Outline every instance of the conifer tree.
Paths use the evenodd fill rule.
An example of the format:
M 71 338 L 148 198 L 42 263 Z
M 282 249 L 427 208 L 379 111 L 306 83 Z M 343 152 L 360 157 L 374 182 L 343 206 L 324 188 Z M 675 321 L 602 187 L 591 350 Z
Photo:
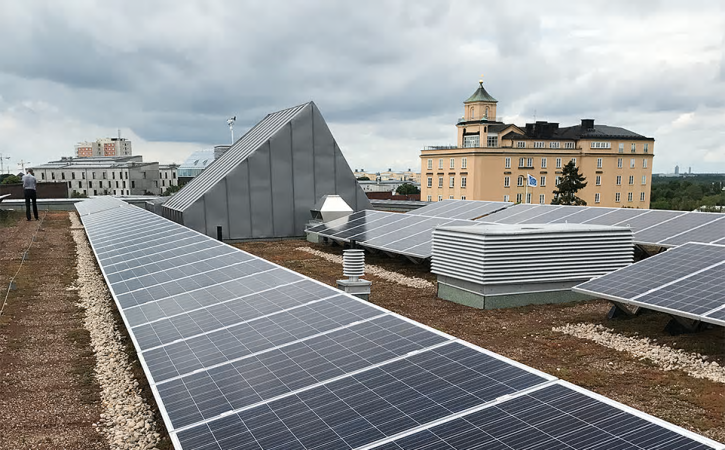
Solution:
M 577 192 L 587 186 L 586 178 L 580 173 L 573 160 L 564 166 L 558 187 L 554 192 L 554 197 L 551 203 L 553 205 L 568 205 L 585 206 L 587 202 L 576 196 Z

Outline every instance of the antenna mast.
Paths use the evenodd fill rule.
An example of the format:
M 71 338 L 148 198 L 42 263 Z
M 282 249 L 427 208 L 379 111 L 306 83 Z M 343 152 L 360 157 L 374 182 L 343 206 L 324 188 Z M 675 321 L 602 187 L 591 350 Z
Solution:
M 233 126 L 236 120 L 236 116 L 233 116 L 227 120 L 227 125 L 228 123 L 231 135 L 231 143 L 233 146 L 234 142 L 234 135 Z

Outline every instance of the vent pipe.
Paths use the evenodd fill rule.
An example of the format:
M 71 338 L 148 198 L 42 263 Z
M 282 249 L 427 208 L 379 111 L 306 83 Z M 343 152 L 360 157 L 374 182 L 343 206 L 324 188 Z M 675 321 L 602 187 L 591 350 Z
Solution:
M 355 296 L 364 300 L 369 300 L 369 296 L 371 291 L 371 282 L 360 278 L 364 275 L 364 250 L 360 249 L 347 249 L 343 251 L 343 275 L 349 278 L 345 280 L 337 280 L 337 288 L 347 293 Z

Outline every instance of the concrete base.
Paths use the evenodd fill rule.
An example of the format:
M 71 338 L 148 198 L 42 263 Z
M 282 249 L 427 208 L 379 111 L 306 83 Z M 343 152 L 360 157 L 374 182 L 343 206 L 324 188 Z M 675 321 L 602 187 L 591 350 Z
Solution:
M 315 233 L 306 232 L 306 240 L 309 242 L 317 244 L 321 243 L 321 240 L 319 234 Z
M 372 281 L 362 280 L 353 281 L 349 280 L 337 280 L 337 288 L 347 293 L 362 299 L 368 301 L 371 289 Z
M 524 292 L 492 295 L 474 292 L 455 286 L 448 284 L 444 284 L 439 281 L 437 285 L 437 294 L 439 298 L 479 309 L 493 309 L 517 307 L 535 304 L 541 304 L 562 303 L 587 300 L 592 298 L 591 297 L 573 292 L 570 290 L 558 290 L 534 292 Z

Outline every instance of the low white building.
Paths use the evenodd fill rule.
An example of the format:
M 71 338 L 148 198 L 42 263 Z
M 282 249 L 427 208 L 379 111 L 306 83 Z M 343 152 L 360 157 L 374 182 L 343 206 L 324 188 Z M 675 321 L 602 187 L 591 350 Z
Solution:
M 170 183 L 177 184 L 176 166 L 160 166 L 158 162 L 143 162 L 141 155 L 118 157 L 84 157 L 80 158 L 64 157 L 59 160 L 32 167 L 38 181 L 66 183 L 69 197 L 76 195 L 96 196 L 101 195 L 160 195 Z

